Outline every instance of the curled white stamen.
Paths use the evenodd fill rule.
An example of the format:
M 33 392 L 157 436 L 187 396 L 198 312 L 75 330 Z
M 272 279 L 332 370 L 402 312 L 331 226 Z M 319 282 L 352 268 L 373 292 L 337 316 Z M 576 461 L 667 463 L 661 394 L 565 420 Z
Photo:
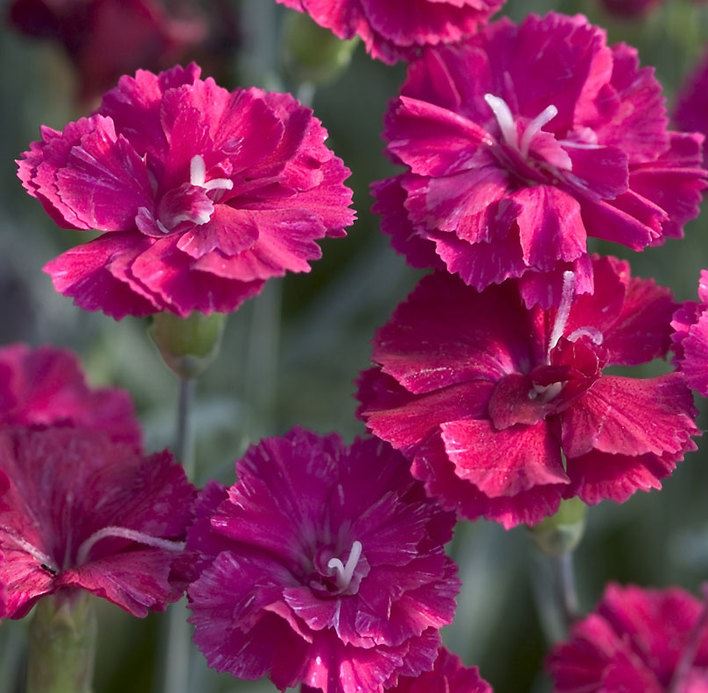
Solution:
M 565 271 L 563 274 L 563 284 L 561 301 L 557 311 L 553 327 L 548 344 L 548 356 L 556 346 L 562 336 L 568 320 L 575 292 L 575 274 L 571 271 Z
M 13 531 L 6 527 L 0 527 L 3 530 L 9 535 L 18 548 L 33 556 L 39 563 L 45 566 L 54 572 L 58 572 L 58 570 L 53 559 L 47 554 L 43 552 L 19 536 Z
M 109 526 L 101 529 L 94 533 L 80 545 L 77 554 L 77 565 L 83 565 L 86 561 L 92 548 L 100 541 L 105 538 L 122 538 L 155 548 L 161 549 L 177 553 L 183 551 L 185 547 L 184 543 L 159 538 L 134 530 L 126 528 L 113 526 Z
M 190 183 L 194 186 L 199 187 L 203 187 L 206 181 L 206 169 L 204 160 L 201 155 L 196 155 L 191 159 L 190 166 Z
M 586 335 L 596 346 L 602 345 L 604 340 L 604 335 L 598 329 L 591 327 L 581 327 L 572 332 L 567 338 L 569 342 L 574 342 Z
M 519 149 L 518 134 L 514 117 L 506 101 L 500 97 L 488 93 L 484 95 L 484 99 L 491 109 L 499 125 L 503 137 L 506 143 L 511 147 L 515 149 Z
M 191 159 L 190 166 L 190 181 L 191 185 L 202 188 L 208 191 L 213 190 L 231 190 L 233 187 L 233 181 L 223 178 L 216 178 L 206 182 L 206 168 L 204 158 L 200 155 L 196 155 Z
M 328 569 L 335 572 L 337 585 L 340 590 L 344 591 L 349 587 L 355 570 L 361 557 L 363 547 L 360 541 L 354 541 L 352 546 L 345 566 L 339 558 L 334 558 L 330 559 L 327 565 Z
M 553 105 L 549 105 L 535 118 L 528 124 L 522 136 L 519 148 L 522 157 L 527 157 L 531 143 L 536 135 L 540 132 L 545 125 L 558 115 L 558 111 L 557 107 Z

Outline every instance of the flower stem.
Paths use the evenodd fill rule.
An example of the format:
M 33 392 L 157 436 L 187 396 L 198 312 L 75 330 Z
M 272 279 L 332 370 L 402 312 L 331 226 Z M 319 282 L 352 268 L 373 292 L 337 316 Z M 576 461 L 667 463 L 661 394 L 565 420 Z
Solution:
M 68 597 L 49 596 L 42 599 L 35 608 L 29 631 L 27 693 L 91 693 L 94 665 L 97 624 L 92 597 L 87 594 L 73 594 Z
M 564 626 L 567 632 L 578 617 L 579 613 L 579 605 L 572 551 L 568 551 L 557 556 L 554 559 L 556 571 L 556 587 L 558 591 L 558 598 Z
M 556 514 L 546 519 L 530 529 L 531 537 L 542 555 L 538 557 L 544 559 L 537 574 L 534 574 L 534 591 L 542 624 L 550 642 L 554 642 L 565 637 L 572 625 L 579 615 L 579 604 L 573 560 L 574 552 L 581 540 L 585 530 L 587 507 L 578 499 L 571 499 L 562 502 Z
M 182 464 L 189 479 L 193 479 L 195 471 L 195 457 L 191 413 L 196 385 L 196 379 L 180 376 L 175 438 L 175 455 Z
M 163 693 L 189 693 L 190 684 L 191 636 L 190 627 L 187 620 L 188 614 L 184 600 L 172 605 L 167 615 L 167 639 L 164 655 L 164 670 Z M 191 413 L 196 383 L 196 378 L 180 377 L 175 436 L 175 455 L 182 463 L 188 478 L 193 479 L 195 472 L 195 460 Z

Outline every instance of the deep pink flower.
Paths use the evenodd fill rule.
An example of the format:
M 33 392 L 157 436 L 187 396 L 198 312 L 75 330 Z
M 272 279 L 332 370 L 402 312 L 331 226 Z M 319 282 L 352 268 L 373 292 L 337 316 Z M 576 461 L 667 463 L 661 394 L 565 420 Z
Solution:
M 6 428 L 0 432 L 0 509 L 0 584 L 4 593 L 2 617 L 19 618 L 26 614 L 40 597 L 60 591 L 67 594 L 76 589 L 86 590 L 140 617 L 180 597 L 181 587 L 170 576 L 190 519 L 195 490 L 186 479 L 183 470 L 167 452 L 143 458 L 130 446 L 114 443 L 100 433 L 84 429 L 59 427 L 44 429 Z
M 282 4 L 292 9 L 309 14 L 316 23 L 330 30 L 341 39 L 349 39 L 358 36 L 363 40 L 369 53 L 375 58 L 391 64 L 400 59 L 411 59 L 425 46 L 456 42 L 478 31 L 503 4 L 506 0 L 408 0 L 401 2 L 385 0 L 277 0 Z
M 388 688 L 389 693 L 492 693 L 492 687 L 481 677 L 477 668 L 465 668 L 458 656 L 441 647 L 438 653 L 433 670 L 414 677 L 401 677 L 397 685 L 392 688 Z M 307 686 L 302 686 L 302 693 L 316 693 L 321 690 Z
M 111 388 L 89 389 L 76 356 L 70 351 L 47 346 L 32 349 L 25 344 L 14 344 L 0 348 L 0 424 L 26 426 L 38 424 L 43 425 L 66 424 L 103 431 L 114 441 L 127 443 L 138 447 L 141 443 L 141 433 L 132 402 L 127 392 Z
M 238 482 L 227 490 L 209 487 L 198 511 L 198 519 L 188 538 L 187 547 L 201 555 L 201 577 L 188 588 L 196 641 L 211 667 L 249 680 L 267 676 L 281 689 L 301 683 L 331 693 L 376 692 L 395 684 L 399 676 L 415 676 L 432 668 L 440 640 L 438 629 L 452 621 L 459 584 L 454 563 L 444 555 L 443 545 L 450 539 L 455 517 L 426 498 L 422 485 L 411 478 L 405 458 L 380 441 L 360 439 L 347 449 L 337 435 L 321 437 L 303 430 L 295 430 L 282 438 L 270 438 L 251 448 L 237 464 Z
M 676 110 L 675 119 L 678 125 L 682 130 L 693 131 L 708 135 L 708 52 L 696 69 L 689 77 L 680 93 Z M 704 156 L 708 153 L 704 149 Z
M 571 17 L 553 13 L 541 18 L 532 14 L 519 27 L 504 18 L 460 45 L 427 49 L 421 58 L 411 64 L 401 95 L 391 104 L 385 132 L 390 158 L 406 167 L 404 174 L 374 186 L 378 210 L 395 245 L 418 266 L 431 257 L 479 291 L 512 277 L 521 277 L 525 303 L 547 307 L 560 301 L 563 271 L 574 271 L 578 294 L 593 291 L 587 247 L 588 235 L 616 242 L 637 250 L 682 235 L 683 224 L 696 216 L 708 173 L 700 168 L 702 135 L 668 132 L 664 98 L 651 68 L 639 68 L 636 51 L 625 45 L 607 46 L 605 33 L 581 16 Z
M 624 18 L 635 18 L 646 14 L 659 5 L 663 0 L 602 0 L 602 4 L 608 12 Z
M 256 89 L 240 89 L 231 93 L 217 86 L 212 79 L 200 80 L 200 69 L 193 65 L 155 75 L 145 71 L 121 79 L 117 88 L 107 93 L 98 112 L 68 125 L 61 133 L 44 127 L 41 141 L 33 143 L 19 163 L 19 175 L 26 190 L 41 201 L 49 214 L 61 227 L 105 231 L 101 237 L 68 251 L 45 265 L 56 289 L 87 310 L 101 310 L 116 318 L 167 310 L 184 316 L 195 310 L 206 313 L 231 311 L 246 299 L 258 293 L 268 278 L 309 270 L 309 261 L 320 257 L 319 238 L 343 235 L 343 229 L 352 223 L 351 192 L 343 183 L 349 172 L 324 144 L 327 134 L 319 121 L 290 95 L 269 93 Z
M 359 385 L 360 414 L 372 432 L 413 459 L 412 474 L 425 482 L 428 492 L 469 519 L 485 515 L 509 528 L 520 523 L 533 524 L 556 511 L 561 499 L 577 496 L 590 505 L 607 498 L 622 503 L 636 491 L 656 489 L 688 451 L 696 448 L 690 437 L 697 434 L 692 396 L 678 373 L 643 379 L 605 375 L 602 371 L 607 365 L 633 366 L 666 354 L 670 341 L 670 321 L 674 305 L 669 291 L 648 280 L 631 278 L 628 264 L 613 258 L 595 257 L 592 262 L 596 280 L 596 293 L 573 297 L 573 274 L 564 275 L 563 299 L 558 310 L 526 309 L 514 281 L 479 292 L 443 271 L 425 278 L 375 337 L 373 359 L 377 366 L 361 375 Z
M 678 308 L 673 317 L 672 326 L 674 330 L 672 337 L 676 364 L 685 377 L 688 385 L 703 396 L 708 398 L 708 269 L 703 269 L 701 274 L 698 290 L 699 302 L 687 302 Z
M 558 693 L 614 692 L 637 693 L 705 693 L 708 689 L 708 625 L 704 620 L 701 628 L 700 620 L 706 606 L 690 594 L 678 588 L 655 590 L 612 584 L 607 587 L 602 600 L 594 612 L 573 627 L 570 641 L 554 648 L 548 663 Z M 685 671 L 676 676 L 680 663 L 687 665 Z M 699 645 L 694 653 L 688 651 Z M 691 661 L 684 662 L 687 655 Z
M 481 677 L 477 668 L 465 668 L 458 656 L 441 647 L 432 671 L 415 678 L 401 678 L 397 687 L 390 689 L 391 693 L 492 693 L 492 687 Z
M 131 73 L 140 68 L 161 69 L 180 59 L 189 49 L 205 39 L 206 29 L 202 18 L 194 14 L 183 16 L 170 16 L 160 0 L 14 0 L 9 9 L 9 19 L 16 28 L 27 35 L 54 40 L 61 44 L 78 72 L 81 96 L 86 99 L 97 97 L 123 74 Z

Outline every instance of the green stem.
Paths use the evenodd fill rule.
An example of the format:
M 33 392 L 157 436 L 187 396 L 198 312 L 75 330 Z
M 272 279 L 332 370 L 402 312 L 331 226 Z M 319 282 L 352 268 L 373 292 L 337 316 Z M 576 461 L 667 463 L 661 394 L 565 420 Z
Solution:
M 175 455 L 182 464 L 189 479 L 193 479 L 195 474 L 195 450 L 192 427 L 191 414 L 196 386 L 196 379 L 180 377 L 176 427 Z
M 554 559 L 556 571 L 556 588 L 558 592 L 558 599 L 564 627 L 567 631 L 577 619 L 579 614 L 579 604 L 573 558 L 573 552 L 569 551 L 556 556 Z
M 579 615 L 579 604 L 573 563 L 575 550 L 579 544 L 585 531 L 587 508 L 578 498 L 562 501 L 556 514 L 546 519 L 530 529 L 531 537 L 542 555 L 542 572 L 534 576 L 535 580 L 534 589 L 541 621 L 549 641 L 554 642 L 566 636 L 570 628 Z
M 164 656 L 164 670 L 163 693 L 188 693 L 190 689 L 191 633 L 187 619 L 189 614 L 183 600 L 171 606 L 167 615 L 167 635 Z M 189 479 L 195 478 L 195 454 L 190 415 L 192 408 L 196 379 L 180 377 L 176 427 L 175 455 L 182 464 Z
M 93 601 L 91 595 L 78 593 L 67 596 L 51 596 L 43 598 L 35 608 L 29 630 L 27 693 L 91 693 L 94 665 L 97 624 Z

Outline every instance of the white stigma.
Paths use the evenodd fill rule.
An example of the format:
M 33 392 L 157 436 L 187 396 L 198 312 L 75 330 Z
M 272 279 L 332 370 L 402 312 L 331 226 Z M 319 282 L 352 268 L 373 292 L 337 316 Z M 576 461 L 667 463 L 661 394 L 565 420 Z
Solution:
M 345 564 L 338 558 L 333 558 L 329 560 L 327 566 L 330 571 L 334 571 L 338 588 L 343 591 L 348 589 L 361 556 L 363 547 L 360 541 L 354 541 L 351 548 L 346 564 Z
M 550 356 L 550 352 L 556 347 L 565 330 L 571 309 L 575 291 L 575 274 L 571 271 L 565 271 L 563 274 L 563 282 L 561 302 L 558 308 L 549 341 L 548 346 L 548 356 Z
M 233 187 L 233 181 L 223 178 L 216 178 L 206 182 L 206 168 L 204 158 L 200 155 L 196 155 L 191 159 L 190 166 L 190 184 L 208 191 L 213 190 L 231 190 Z
M 602 332 L 592 327 L 581 327 L 572 332 L 567 338 L 569 342 L 574 342 L 584 336 L 588 337 L 596 346 L 602 345 L 604 340 L 604 336 Z
M 183 551 L 185 547 L 185 543 L 162 539 L 131 529 L 113 526 L 109 526 L 97 531 L 93 534 L 80 545 L 77 554 L 77 565 L 83 565 L 86 561 L 92 548 L 101 540 L 107 538 L 120 538 L 125 539 L 148 546 L 165 550 L 177 553 Z
M 527 158 L 530 146 L 535 136 L 541 131 L 544 126 L 558 115 L 558 109 L 555 105 L 550 105 L 528 124 L 522 136 L 519 148 L 522 157 Z
M 491 109 L 499 125 L 503 138 L 510 147 L 519 150 L 518 134 L 514 117 L 506 101 L 500 97 L 488 93 L 484 95 L 484 99 Z

